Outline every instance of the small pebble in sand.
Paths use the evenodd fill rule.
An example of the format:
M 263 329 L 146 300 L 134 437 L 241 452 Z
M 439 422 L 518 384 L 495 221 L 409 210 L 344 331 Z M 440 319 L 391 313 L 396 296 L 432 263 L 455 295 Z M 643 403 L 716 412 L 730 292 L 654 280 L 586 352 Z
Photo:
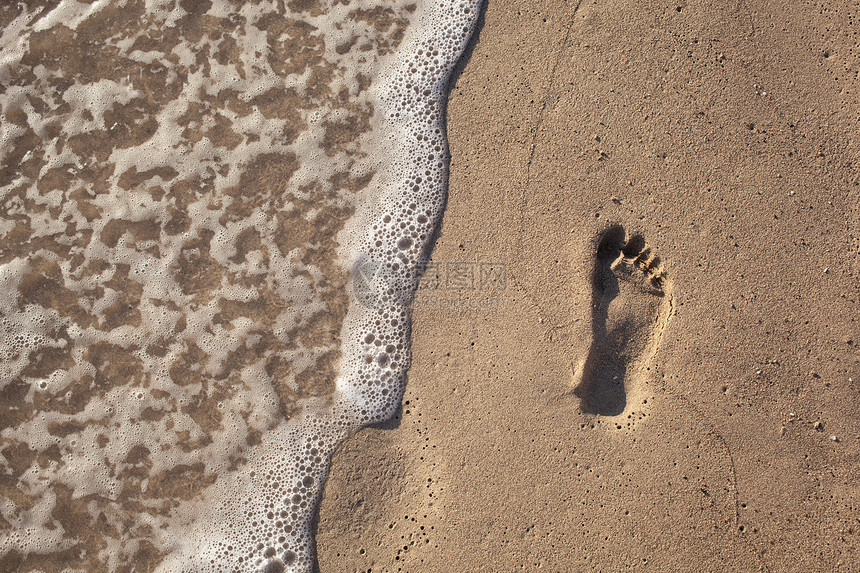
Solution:
M 832 435 L 830 438 L 833 442 L 837 442 L 838 443 L 839 441 L 838 437 L 836 435 Z
M 821 431 L 823 428 L 823 424 L 821 421 L 817 421 L 814 425 L 814 429 L 817 431 Z

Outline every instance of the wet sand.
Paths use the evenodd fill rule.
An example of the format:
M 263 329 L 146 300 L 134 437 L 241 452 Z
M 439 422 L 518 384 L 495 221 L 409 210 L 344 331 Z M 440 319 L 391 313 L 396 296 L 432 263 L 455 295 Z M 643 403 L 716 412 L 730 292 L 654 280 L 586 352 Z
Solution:
M 380 138 L 373 135 L 381 74 L 404 38 L 416 6 L 410 2 L 303 2 L 203 0 L 82 2 L 51 0 L 0 3 L 0 571 L 194 571 L 308 568 L 313 544 L 303 525 L 314 512 L 327 460 L 325 438 L 343 431 L 345 416 L 331 416 L 330 433 L 315 426 L 304 443 L 291 428 L 312 425 L 299 415 L 308 404 L 328 401 L 352 357 L 340 356 L 349 308 L 350 235 L 367 227 L 360 208 L 375 191 Z M 385 352 L 385 364 L 393 368 L 400 355 Z
M 449 203 L 433 255 L 435 269 L 416 299 L 413 328 L 413 363 L 401 416 L 384 427 L 364 430 L 338 451 L 322 504 L 318 538 L 321 571 L 580 571 L 618 570 L 857 571 L 860 504 L 857 470 L 860 433 L 858 298 L 860 274 L 860 174 L 858 170 L 859 10 L 852 2 L 570 2 L 490 2 L 472 52 L 450 95 L 448 126 L 452 155 Z

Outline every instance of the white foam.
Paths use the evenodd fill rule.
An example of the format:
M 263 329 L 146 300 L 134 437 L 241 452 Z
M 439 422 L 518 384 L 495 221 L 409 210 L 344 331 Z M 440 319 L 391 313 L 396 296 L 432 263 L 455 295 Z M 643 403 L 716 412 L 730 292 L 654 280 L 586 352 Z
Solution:
M 19 478 L 21 491 L 47 499 L 25 514 L 6 503 L 0 510 L 14 530 L 0 533 L 0 554 L 59 551 L 70 546 L 51 510 L 58 502 L 50 484 L 64 485 L 76 500 L 90 495 L 89 511 L 119 533 L 106 535 L 96 561 L 107 571 L 125 567 L 146 540 L 163 556 L 158 572 L 309 571 L 315 558 L 312 525 L 333 451 L 342 440 L 362 426 L 390 418 L 400 401 L 409 360 L 410 305 L 425 251 L 445 205 L 448 159 L 443 110 L 448 79 L 474 28 L 480 1 L 400 0 L 384 3 L 408 30 L 393 56 L 388 57 L 371 21 L 355 17 L 359 10 L 380 6 L 377 1 L 329 2 L 324 11 L 290 15 L 294 24 L 326 37 L 319 55 L 332 72 L 329 94 L 349 93 L 346 104 L 332 96 L 312 96 L 311 67 L 277 75 L 270 66 L 273 42 L 290 36 L 268 37 L 263 20 L 282 4 L 262 0 L 237 9 L 244 34 L 233 34 L 241 55 L 226 62 L 199 55 L 227 41 L 208 28 L 197 43 L 181 42 L 167 52 L 133 49 L 138 36 L 120 37 L 111 46 L 131 62 L 163 65 L 169 81 L 182 77 L 180 95 L 124 126 L 116 109 L 131 103 L 144 109 L 151 94 L 129 75 L 78 83 L 48 62 L 20 70 L 34 13 L 16 19 L 1 35 L 0 78 L 5 87 L 26 70 L 35 78 L 30 86 L 10 85 L 0 97 L 3 114 L 25 113 L 28 127 L 3 127 L 0 154 L 11 153 L 15 140 L 32 130 L 43 142 L 31 152 L 44 155 L 36 178 L 25 173 L 0 185 L 5 210 L 0 233 L 12 232 L 11 217 L 26 213 L 32 239 L 58 237 L 72 246 L 67 256 L 47 248 L 0 265 L 0 335 L 11 352 L 0 361 L 0 387 L 28 382 L 30 390 L 22 402 L 36 411 L 0 433 L 0 445 L 22 443 L 40 455 L 55 447 L 61 458 L 44 466 L 36 464 Z M 301 339 L 303 328 L 332 311 L 317 292 L 332 276 L 301 257 L 314 238 L 276 243 L 282 230 L 280 215 L 297 215 L 313 232 L 329 209 L 355 210 L 337 237 L 340 269 L 352 272 L 333 394 L 302 401 L 299 413 L 286 419 L 276 383 L 302 397 L 299 376 L 319 367 L 332 350 L 330 343 Z M 237 189 L 256 159 L 296 157 L 287 192 L 232 219 L 230 209 L 271 189 Z M 192 490 L 200 476 L 217 476 L 212 485 L 164 500 L 140 495 L 136 500 L 142 509 L 128 520 L 120 499 L 125 489 L 149 493 L 170 473 L 196 465 L 205 468 L 189 477 Z M 154 132 L 132 145 L 116 145 L 99 160 L 66 141 L 102 130 L 128 130 L 154 119 Z M 320 100 L 290 119 L 241 106 L 275 87 Z M 64 0 L 40 21 L 38 30 L 81 23 L 109 4 Z M 323 148 L 328 128 L 373 108 L 369 133 L 347 140 L 342 149 Z M 177 2 L 147 1 L 148 30 L 156 35 L 187 15 Z M 20 282 L 41 272 L 63 287 L 59 303 L 43 292 L 29 293 L 41 302 L 22 306 Z M 36 355 L 54 347 L 69 349 L 69 361 L 46 375 L 24 373 Z M 170 187 L 175 181 L 197 185 L 180 211 L 189 223 L 178 233 L 164 231 L 177 212 Z M 234 315 L 224 311 L 225 304 L 269 304 L 264 293 L 277 303 L 265 308 L 270 332 L 262 331 L 252 310 Z M 360 191 L 336 189 L 333 175 L 373 176 Z M 201 400 L 217 401 L 217 425 L 193 416 Z M 260 243 L 237 262 L 238 236 L 251 229 Z M 230 145 L 208 135 L 221 117 L 238 138 Z M 205 17 L 232 18 L 235 8 L 225 0 L 214 0 Z M 252 351 L 266 335 L 281 343 L 276 357 Z M 268 358 L 280 358 L 291 367 L 278 381 L 266 370 Z M 70 173 L 72 189 L 40 186 L 42 179 Z M 77 175 L 95 167 L 109 167 L 103 186 Z M 207 278 L 205 266 L 181 267 L 196 257 L 227 271 Z M 139 184 L 123 183 L 123 177 L 168 167 Z M 218 96 L 235 92 L 237 104 L 216 109 Z M 351 40 L 371 46 L 340 53 L 336 47 Z M 77 305 L 74 316 L 59 312 L 71 297 Z M 59 80 L 70 82 L 59 99 L 51 86 Z M 203 289 L 184 289 L 187 280 L 208 280 Z M 73 221 L 79 236 L 61 237 Z M 131 460 L 133 452 L 146 452 L 145 463 Z M 86 391 L 86 403 L 65 410 Z M 115 317 L 135 311 L 136 323 Z M 212 106 L 189 120 L 195 106 Z M 35 408 L 49 398 L 61 406 Z M 156 234 L 140 226 L 157 222 Z M 41 97 L 48 111 L 36 109 Z
M 410 304 L 417 281 L 417 264 L 426 253 L 432 232 L 441 217 L 446 199 L 448 156 L 444 125 L 444 106 L 448 79 L 474 28 L 480 2 L 435 2 L 423 4 L 393 68 L 387 71 L 375 94 L 379 102 L 375 119 L 381 136 L 392 142 L 382 160 L 387 163 L 376 200 L 365 204 L 346 231 L 341 252 L 348 265 L 373 268 L 374 272 L 357 280 L 371 279 L 366 288 L 372 294 L 370 306 L 353 295 L 344 328 L 341 369 L 336 393 L 330 403 L 310 403 L 301 417 L 280 425 L 264 437 L 263 446 L 249 465 L 259 474 L 278 468 L 273 477 L 289 491 L 309 477 L 314 485 L 298 494 L 305 506 L 296 510 L 289 494 L 276 500 L 259 494 L 273 488 L 253 478 L 241 485 L 247 494 L 231 498 L 238 506 L 219 506 L 205 521 L 207 527 L 191 553 L 197 554 L 199 570 L 228 571 L 237 555 L 247 555 L 263 570 L 311 571 L 314 553 L 311 525 L 328 468 L 328 460 L 339 442 L 352 432 L 365 425 L 390 418 L 400 402 L 409 361 Z M 240 540 L 238 522 L 254 517 L 260 528 L 250 531 L 256 535 Z M 258 541 L 276 550 L 269 560 L 252 549 Z M 320 463 L 306 464 L 306 451 L 319 450 Z M 284 528 L 279 522 L 289 523 L 292 529 L 284 541 L 274 541 Z M 163 564 L 166 572 L 182 560 L 176 561 Z M 235 551 L 226 555 L 221 549 L 229 544 Z M 290 514 L 290 518 L 279 518 L 280 511 Z

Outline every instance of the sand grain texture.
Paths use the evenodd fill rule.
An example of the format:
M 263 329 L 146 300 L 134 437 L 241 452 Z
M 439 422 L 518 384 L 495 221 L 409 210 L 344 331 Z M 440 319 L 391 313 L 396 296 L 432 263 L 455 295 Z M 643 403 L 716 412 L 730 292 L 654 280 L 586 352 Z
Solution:
M 611 2 L 490 2 L 472 52 L 451 93 L 448 115 L 452 158 L 449 202 L 433 262 L 505 262 L 508 284 L 488 305 L 484 290 L 430 288 L 418 293 L 414 317 L 412 369 L 401 416 L 384 428 L 364 430 L 337 454 L 322 506 L 318 540 L 321 571 L 567 571 L 610 570 L 857 571 L 860 504 L 858 484 L 858 286 L 860 279 L 860 174 L 857 170 L 860 10 L 853 2 Z M 671 280 L 673 305 L 653 355 L 641 360 L 663 311 L 650 314 L 636 290 L 622 289 L 607 303 L 610 328 L 625 321 L 633 342 L 617 367 L 628 375 L 606 409 L 583 400 L 582 368 L 610 339 L 594 330 L 599 237 L 614 223 L 642 239 L 660 256 L 660 271 Z

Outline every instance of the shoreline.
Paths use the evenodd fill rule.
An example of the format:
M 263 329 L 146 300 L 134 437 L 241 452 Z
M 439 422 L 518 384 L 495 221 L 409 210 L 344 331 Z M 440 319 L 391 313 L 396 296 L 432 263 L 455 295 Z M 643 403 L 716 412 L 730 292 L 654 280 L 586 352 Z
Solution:
M 851 571 L 856 557 L 860 487 L 854 470 L 858 441 L 857 283 L 860 278 L 860 188 L 853 160 L 859 148 L 851 130 L 859 110 L 856 82 L 846 79 L 860 64 L 850 50 L 847 1 L 823 16 L 811 7 L 788 8 L 752 1 L 734 9 L 713 4 L 665 6 L 654 3 L 568 6 L 560 1 L 538 6 L 514 2 L 488 6 L 477 42 L 449 96 L 448 129 L 452 158 L 448 205 L 432 258 L 435 262 L 503 262 L 508 270 L 503 307 L 490 309 L 430 304 L 413 308 L 413 359 L 401 414 L 381 427 L 363 430 L 336 453 L 322 504 L 318 538 L 320 570 L 438 571 L 692 569 Z M 600 235 L 614 223 L 643 238 L 652 252 L 641 264 L 670 276 L 676 305 L 652 359 L 636 354 L 654 335 L 650 325 L 660 318 L 633 288 L 636 264 L 605 264 L 620 286 L 617 295 L 604 302 L 596 281 Z M 587 392 L 576 374 L 596 349 L 613 346 L 625 360 L 622 415 L 586 413 L 582 395 Z M 630 345 L 611 338 L 615 317 L 630 314 Z M 604 318 L 593 309 L 608 305 Z

